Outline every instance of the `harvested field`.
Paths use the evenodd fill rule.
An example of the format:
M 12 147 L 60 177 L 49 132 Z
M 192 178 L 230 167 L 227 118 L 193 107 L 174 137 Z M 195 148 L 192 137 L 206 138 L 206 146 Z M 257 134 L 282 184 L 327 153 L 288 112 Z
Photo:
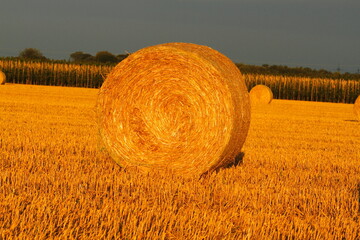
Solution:
M 91 89 L 20 85 L 8 84 L 0 88 L 0 239 L 112 239 L 217 239 L 359 239 L 360 233 L 359 217 L 360 211 L 360 122 L 355 120 L 352 104 L 321 103 L 285 100 L 275 100 L 266 108 L 254 109 L 248 136 L 243 149 L 243 157 L 237 165 L 201 178 L 186 179 L 164 173 L 144 175 L 131 169 L 121 169 L 108 155 L 102 146 L 98 135 L 95 117 L 95 107 L 98 90 Z

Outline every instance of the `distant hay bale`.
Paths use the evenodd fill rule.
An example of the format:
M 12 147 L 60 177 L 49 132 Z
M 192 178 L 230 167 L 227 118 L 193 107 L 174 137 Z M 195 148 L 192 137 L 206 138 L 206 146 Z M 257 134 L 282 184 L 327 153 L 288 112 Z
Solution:
M 134 53 L 118 64 L 108 76 L 100 90 L 97 104 L 98 120 L 100 135 L 108 151 L 115 161 L 122 166 L 136 166 L 141 170 L 167 170 L 185 176 L 195 176 L 213 170 L 231 163 L 240 152 L 247 135 L 250 121 L 250 104 L 247 89 L 241 73 L 231 60 L 220 53 L 208 47 L 189 43 L 168 43 L 144 48 Z
M 355 115 L 358 119 L 359 121 L 360 119 L 360 95 L 359 95 L 356 100 L 354 104 L 354 109 L 353 107 Z
M 3 73 L 0 69 L 0 85 L 4 85 L 6 81 L 6 77 L 5 73 Z
M 265 104 L 270 104 L 273 98 L 273 94 L 270 88 L 264 85 L 257 85 L 251 89 L 250 94 L 250 100 L 252 105 Z

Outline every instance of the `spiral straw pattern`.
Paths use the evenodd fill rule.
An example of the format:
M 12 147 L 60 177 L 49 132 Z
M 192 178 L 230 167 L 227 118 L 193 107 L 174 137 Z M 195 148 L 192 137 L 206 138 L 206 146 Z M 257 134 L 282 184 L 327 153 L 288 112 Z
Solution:
M 250 105 L 248 93 L 243 77 L 232 61 L 217 51 L 205 46 L 187 43 L 168 43 L 144 48 L 134 53 L 118 64 L 108 76 L 100 90 L 97 104 L 100 135 L 106 147 L 111 155 L 118 164 L 125 167 L 136 166 L 140 169 L 146 171 L 153 169 L 166 169 L 185 176 L 199 175 L 231 163 L 240 152 L 247 135 L 250 121 Z

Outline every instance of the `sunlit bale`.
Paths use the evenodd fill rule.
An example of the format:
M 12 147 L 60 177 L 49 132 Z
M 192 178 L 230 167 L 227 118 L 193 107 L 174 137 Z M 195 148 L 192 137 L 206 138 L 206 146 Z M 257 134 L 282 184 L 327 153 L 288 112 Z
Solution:
M 118 64 L 108 76 L 100 89 L 97 106 L 99 130 L 102 139 L 111 156 L 121 166 L 136 166 L 145 172 L 152 170 L 167 170 L 185 176 L 194 176 L 217 169 L 232 162 L 240 152 L 247 135 L 250 121 L 250 104 L 248 92 L 242 75 L 232 61 L 217 51 L 205 46 L 187 43 L 168 43 L 144 48 L 134 53 Z
M 3 73 L 0 69 L 0 85 L 4 85 L 6 82 L 6 77 L 5 73 Z
M 358 119 L 359 121 L 360 119 L 360 95 L 359 95 L 356 100 L 354 104 L 354 107 L 353 107 L 355 115 Z
M 273 94 L 270 88 L 264 85 L 257 85 L 251 89 L 250 92 L 250 96 L 251 104 L 254 105 L 266 104 L 270 104 L 273 99 Z

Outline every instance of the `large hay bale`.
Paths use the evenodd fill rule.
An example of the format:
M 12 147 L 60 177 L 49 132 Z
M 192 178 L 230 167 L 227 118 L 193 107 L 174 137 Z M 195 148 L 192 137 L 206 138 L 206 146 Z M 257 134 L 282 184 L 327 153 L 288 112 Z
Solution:
M 270 88 L 264 85 L 257 85 L 251 89 L 250 92 L 250 100 L 252 105 L 267 104 L 271 103 L 271 102 L 273 98 L 273 94 Z
M 6 80 L 6 76 L 5 73 L 3 73 L 0 69 L 0 85 L 1 85 L 5 84 Z
M 360 95 L 359 95 L 356 100 L 354 104 L 354 109 L 353 107 L 355 115 L 358 119 L 359 121 L 360 119 Z
M 138 166 L 140 170 L 161 169 L 167 169 L 185 176 L 202 174 L 233 162 L 235 157 L 240 153 L 248 131 L 250 120 L 250 106 L 248 92 L 242 75 L 232 61 L 220 53 L 208 47 L 189 43 L 168 43 L 144 48 L 134 53 L 118 64 L 108 76 L 100 90 L 97 105 L 100 134 L 106 147 L 116 162 L 122 166 Z

